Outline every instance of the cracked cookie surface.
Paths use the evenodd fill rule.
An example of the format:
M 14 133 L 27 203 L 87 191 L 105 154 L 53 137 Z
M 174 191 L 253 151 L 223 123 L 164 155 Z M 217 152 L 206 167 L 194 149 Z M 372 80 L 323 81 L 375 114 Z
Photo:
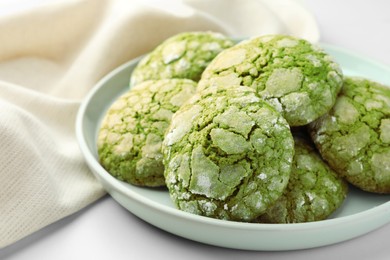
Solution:
M 211 86 L 225 86 L 229 85 L 233 86 L 244 85 L 255 89 L 260 96 L 281 112 L 291 126 L 306 125 L 325 113 L 333 106 L 337 95 L 341 87 L 343 76 L 340 66 L 326 53 L 319 47 L 305 40 L 283 35 L 267 35 L 244 41 L 220 53 L 206 68 L 199 83 L 198 89 L 202 90 Z
M 290 179 L 286 189 L 281 197 L 265 213 L 255 220 L 256 222 L 265 223 L 297 223 L 317 221 L 328 218 L 335 210 L 339 208 L 347 196 L 348 186 L 346 182 L 324 162 L 317 152 L 306 140 L 301 137 L 294 136 L 295 144 L 295 152 Z
M 322 156 L 329 164 L 334 169 L 351 183 L 360 188 L 367 191 L 381 193 L 390 193 L 390 88 L 373 81 L 367 79 L 355 77 L 349 77 L 345 79 L 343 87 L 337 99 L 335 106 L 326 114 L 309 125 L 310 133 L 313 140 L 320 152 Z
M 288 182 L 294 150 L 293 138 L 288 123 L 274 108 L 257 96 L 253 89 L 243 86 L 235 88 L 212 88 L 198 93 L 191 98 L 175 114 L 167 131 L 163 147 L 166 183 L 171 197 L 176 206 L 183 211 L 220 219 L 240 221 L 251 221 L 262 213 L 280 197 Z
M 235 44 L 232 40 L 219 33 L 213 32 L 184 32 L 171 37 L 159 45 L 142 59 L 134 70 L 130 79 L 130 85 L 133 86 L 146 80 L 177 78 L 183 78 L 198 81 L 204 69 L 216 55 L 224 49 L 229 48 Z
M 119 179 L 135 185 L 152 187 L 165 185 L 164 174 L 163 175 L 164 168 L 162 160 L 161 146 L 165 131 L 169 124 L 172 116 L 186 100 L 194 94 L 196 87 L 196 83 L 190 80 L 182 79 L 167 79 L 163 80 L 152 80 L 143 82 L 122 95 L 110 106 L 102 122 L 98 135 L 98 155 L 101 164 L 110 174 Z

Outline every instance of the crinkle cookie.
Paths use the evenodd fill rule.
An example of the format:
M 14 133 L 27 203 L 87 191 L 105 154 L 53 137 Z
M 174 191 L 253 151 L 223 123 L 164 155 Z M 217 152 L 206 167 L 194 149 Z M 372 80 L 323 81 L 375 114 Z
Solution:
M 98 153 L 101 164 L 107 171 L 115 177 L 126 182 L 136 185 L 153 187 L 165 185 L 162 160 L 161 146 L 165 131 L 169 124 L 172 116 L 183 103 L 187 99 L 194 94 L 196 87 L 196 83 L 190 80 L 182 79 L 167 79 L 156 81 L 146 81 L 138 85 L 118 98 L 111 106 L 102 122 L 98 135 Z
M 342 85 L 343 75 L 339 65 L 326 53 L 317 46 L 305 40 L 283 35 L 267 35 L 244 41 L 220 53 L 209 65 L 204 72 L 198 86 L 199 90 L 207 88 L 211 86 L 244 85 L 255 89 L 260 96 L 274 106 L 277 110 L 281 112 L 291 126 L 306 125 L 325 113 L 333 106 L 337 95 Z
M 328 113 L 309 125 L 310 133 L 314 142 L 319 150 L 322 156 L 329 164 L 332 168 L 354 185 L 364 190 L 379 193 L 390 193 L 390 88 L 373 81 L 367 79 L 354 77 L 350 77 L 345 79 L 344 85 L 335 105 Z
M 274 223 L 296 223 L 318 221 L 328 218 L 333 212 L 341 206 L 347 195 L 348 189 L 347 183 L 330 168 L 321 158 L 315 149 L 303 138 L 294 137 L 295 143 L 295 152 L 291 174 L 288 185 L 282 196 L 262 215 L 255 222 Z
M 197 94 L 178 110 L 173 117 L 163 143 L 163 148 L 166 183 L 172 200 L 178 208 L 184 211 L 200 215 L 221 219 L 240 221 L 251 221 L 262 213 L 281 196 L 288 182 L 294 150 L 294 145 L 289 126 L 285 119 L 273 108 L 256 95 L 253 89 L 244 86 L 231 89 L 218 89 Z
M 198 81 L 204 69 L 215 56 L 224 49 L 233 46 L 234 42 L 230 39 L 219 33 L 211 32 L 186 32 L 175 35 L 163 42 L 141 60 L 133 72 L 130 81 L 130 85 L 133 86 L 146 80 L 156 79 L 179 78 L 184 78 Z

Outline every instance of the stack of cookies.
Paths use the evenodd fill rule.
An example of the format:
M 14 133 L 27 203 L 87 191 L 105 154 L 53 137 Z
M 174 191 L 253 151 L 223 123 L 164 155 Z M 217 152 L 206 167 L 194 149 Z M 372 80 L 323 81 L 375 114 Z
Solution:
M 130 78 L 130 89 L 112 104 L 102 122 L 97 144 L 100 163 L 113 176 L 132 185 L 151 187 L 166 186 L 172 200 L 178 209 L 195 214 L 225 220 L 264 223 L 291 223 L 315 221 L 326 219 L 343 204 L 348 192 L 348 183 L 368 192 L 390 193 L 390 88 L 367 79 L 344 76 L 341 68 L 323 49 L 305 40 L 285 35 L 268 35 L 252 38 L 238 43 L 221 34 L 212 32 L 188 32 L 176 35 L 168 39 L 143 58 L 134 70 Z

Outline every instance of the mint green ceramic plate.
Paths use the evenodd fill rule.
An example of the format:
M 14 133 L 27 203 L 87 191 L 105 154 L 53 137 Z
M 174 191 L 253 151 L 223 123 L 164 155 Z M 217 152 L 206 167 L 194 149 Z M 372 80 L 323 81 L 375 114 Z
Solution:
M 78 141 L 87 163 L 94 174 L 111 196 L 128 210 L 142 219 L 162 229 L 182 237 L 208 244 L 230 248 L 250 250 L 287 250 L 311 248 L 332 244 L 351 239 L 383 226 L 390 221 L 390 195 L 376 195 L 352 189 L 342 207 L 327 220 L 309 223 L 289 224 L 261 224 L 243 223 L 220 220 L 194 215 L 175 209 L 166 190 L 162 189 L 153 189 L 136 187 L 122 182 L 114 178 L 101 167 L 97 159 L 96 138 L 101 119 L 109 105 L 122 93 L 128 89 L 129 76 L 139 59 L 129 62 L 119 67 L 103 78 L 89 94 L 81 105 L 78 115 L 76 127 Z M 325 49 L 340 63 L 346 75 L 360 75 L 390 85 L 390 68 L 336 47 L 324 45 Z

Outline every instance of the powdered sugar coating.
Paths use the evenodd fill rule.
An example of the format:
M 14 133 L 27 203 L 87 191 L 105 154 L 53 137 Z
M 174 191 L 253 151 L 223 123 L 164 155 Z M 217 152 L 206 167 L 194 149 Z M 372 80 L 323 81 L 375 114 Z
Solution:
M 259 217 L 255 222 L 276 223 L 296 223 L 318 221 L 328 218 L 333 212 L 341 206 L 347 195 L 348 191 L 348 184 L 330 168 L 321 158 L 315 149 L 302 137 L 295 136 L 295 152 L 291 174 L 288 185 L 282 196 L 268 209 L 266 213 Z
M 292 136 L 286 120 L 275 110 L 257 96 L 253 89 L 246 87 L 238 88 L 222 88 L 206 90 L 195 95 L 174 114 L 163 145 L 166 184 L 173 201 L 178 208 L 191 213 L 222 219 L 241 221 L 251 221 L 266 210 L 282 193 L 287 184 L 291 169 L 292 157 L 294 152 Z M 188 126 L 179 139 L 171 137 L 183 123 Z M 200 113 L 190 113 L 194 109 Z M 182 122 L 185 117 L 190 121 Z
M 133 71 L 130 81 L 130 85 L 133 86 L 147 80 L 178 78 L 184 78 L 198 81 L 204 69 L 215 56 L 224 49 L 233 46 L 234 42 L 230 39 L 219 33 L 213 32 L 186 32 L 172 36 L 159 45 L 150 53 L 144 57 Z
M 156 80 L 146 81 L 138 85 L 122 95 L 110 106 L 101 124 L 98 136 L 98 151 L 99 159 L 103 167 L 111 174 L 117 178 L 132 184 L 143 186 L 164 186 L 165 182 L 163 174 L 164 168 L 162 162 L 161 144 L 172 116 L 179 108 L 182 104 L 194 94 L 196 87 L 196 83 L 190 80 L 182 79 L 167 79 L 165 80 Z
M 219 85 L 224 86 L 228 84 L 232 86 L 244 85 L 255 89 L 260 96 L 274 105 L 277 110 L 281 112 L 291 126 L 299 126 L 308 124 L 327 112 L 333 105 L 342 84 L 343 75 L 340 66 L 327 54 L 320 48 L 302 39 L 283 35 L 267 35 L 247 40 L 221 52 L 206 68 L 199 83 L 198 89 L 200 90 Z M 295 98 L 301 98 L 298 103 Z
M 341 92 L 337 99 L 335 106 L 326 114 L 309 125 L 311 135 L 322 156 L 329 164 L 334 169 L 351 183 L 360 188 L 367 191 L 381 193 L 390 193 L 390 140 L 389 136 L 390 108 L 390 88 L 373 81 L 367 79 L 354 77 L 347 77 L 345 81 Z

